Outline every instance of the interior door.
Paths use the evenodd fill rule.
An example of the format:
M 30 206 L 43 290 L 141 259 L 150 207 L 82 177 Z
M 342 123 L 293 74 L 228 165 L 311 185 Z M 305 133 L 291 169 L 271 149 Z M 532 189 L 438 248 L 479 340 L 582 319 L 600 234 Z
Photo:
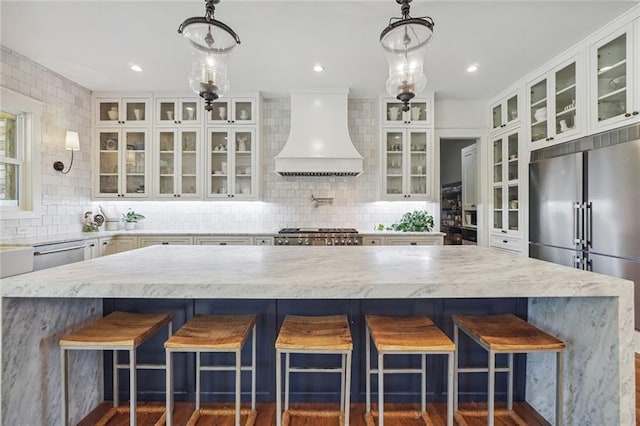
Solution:
M 529 197 L 530 214 L 529 219 L 529 238 L 531 243 L 547 245 L 572 249 L 576 248 L 575 241 L 578 224 L 574 207 L 576 202 L 582 202 L 582 153 L 577 153 L 530 164 Z

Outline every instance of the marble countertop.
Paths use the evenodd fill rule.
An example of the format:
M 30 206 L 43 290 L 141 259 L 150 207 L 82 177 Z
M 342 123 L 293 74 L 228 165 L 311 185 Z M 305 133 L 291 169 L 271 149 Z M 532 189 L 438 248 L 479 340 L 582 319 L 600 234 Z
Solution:
M 0 246 L 35 246 L 47 244 L 62 243 L 67 242 L 119 236 L 145 236 L 164 235 L 177 236 L 186 235 L 209 236 L 257 236 L 261 237 L 274 236 L 278 234 L 278 230 L 242 231 L 223 231 L 183 230 L 152 230 L 139 229 L 127 231 L 125 230 L 111 231 L 87 232 L 82 232 L 67 234 L 7 239 L 0 241 Z M 424 236 L 429 235 L 444 236 L 444 233 L 436 232 L 409 232 L 387 231 L 371 231 L 369 232 L 359 232 L 363 236 L 373 236 L 377 235 L 384 236 L 400 235 L 413 236 Z
M 459 298 L 482 297 L 572 297 L 607 296 L 633 298 L 633 282 L 527 258 L 495 249 L 470 246 L 434 246 L 308 247 L 238 246 L 169 246 L 148 247 L 13 277 L 1 280 L 1 297 L 120 298 L 294 298 L 310 299 L 319 298 L 353 299 L 358 298 Z

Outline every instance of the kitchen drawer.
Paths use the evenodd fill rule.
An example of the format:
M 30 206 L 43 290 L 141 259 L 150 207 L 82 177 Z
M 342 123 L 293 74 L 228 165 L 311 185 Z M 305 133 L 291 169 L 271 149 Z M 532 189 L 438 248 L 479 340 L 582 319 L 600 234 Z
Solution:
M 195 236 L 194 239 L 194 244 L 199 245 L 254 245 L 254 240 L 252 236 L 246 236 L 206 237 L 199 237 Z
M 255 245 L 264 246 L 270 246 L 274 245 L 274 238 L 272 237 L 255 237 L 254 239 L 254 243 Z
M 386 245 L 394 246 L 411 245 L 443 245 L 443 236 L 406 236 L 408 237 L 401 236 L 395 237 L 387 236 L 386 239 Z
M 384 238 L 380 237 L 363 236 L 362 246 L 372 245 L 381 246 L 379 245 L 384 245 L 383 239 Z
M 138 246 L 139 248 L 155 245 L 192 245 L 193 241 L 191 236 L 139 236 L 138 239 Z
M 522 240 L 518 238 L 508 237 L 497 235 L 491 235 L 491 241 L 490 245 L 495 248 L 520 253 L 522 252 Z

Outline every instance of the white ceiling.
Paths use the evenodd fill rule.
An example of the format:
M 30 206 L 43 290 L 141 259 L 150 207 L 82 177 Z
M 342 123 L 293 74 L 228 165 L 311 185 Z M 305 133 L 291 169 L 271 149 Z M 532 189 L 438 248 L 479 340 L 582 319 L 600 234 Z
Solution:
M 189 89 L 186 79 L 192 61 L 189 49 L 177 33 L 178 26 L 187 17 L 204 15 L 204 1 L 189 0 L 175 1 L 0 1 L 0 39 L 2 44 L 92 90 L 131 90 L 152 91 Z M 239 34 L 242 43 L 232 55 L 229 71 L 232 92 L 261 91 L 267 97 L 286 96 L 297 89 L 337 86 L 349 86 L 353 97 L 368 97 L 383 94 L 387 71 L 385 59 L 378 42 L 380 32 L 391 17 L 399 15 L 399 7 L 394 0 L 328 1 L 223 0 L 216 8 L 216 18 L 228 24 Z M 435 22 L 435 34 L 425 62 L 428 86 L 439 98 L 460 99 L 487 99 L 532 70 L 573 45 L 639 2 L 635 1 L 510 1 L 488 2 L 435 1 L 413 0 L 411 16 L 431 16 Z M 466 74 L 466 66 L 477 62 L 481 68 L 475 75 Z M 318 61 L 326 67 L 322 74 L 313 73 L 312 67 Z M 130 62 L 142 65 L 143 73 L 135 73 L 129 69 Z

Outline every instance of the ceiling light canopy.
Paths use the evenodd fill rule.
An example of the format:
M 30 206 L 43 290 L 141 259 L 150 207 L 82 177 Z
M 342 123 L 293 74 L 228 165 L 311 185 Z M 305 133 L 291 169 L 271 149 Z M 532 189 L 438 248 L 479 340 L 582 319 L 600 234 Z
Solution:
M 316 73 L 320 73 L 324 71 L 324 66 L 320 64 L 315 64 L 317 65 L 314 65 L 313 69 Z
M 215 4 L 219 4 L 220 0 L 205 0 L 205 7 L 206 11 L 204 17 L 194 17 L 186 19 L 179 27 L 178 33 L 183 35 L 187 43 L 193 50 L 195 57 L 191 72 L 188 77 L 189 84 L 194 92 L 199 94 L 205 101 L 205 110 L 211 111 L 213 101 L 224 95 L 229 89 L 229 82 L 227 76 L 227 64 L 229 55 L 236 46 L 241 43 L 238 36 L 230 27 L 214 18 Z
M 142 72 L 142 68 L 138 65 L 136 64 L 132 64 L 130 67 L 130 69 L 136 72 Z
M 423 62 L 426 48 L 433 34 L 434 21 L 429 17 L 412 18 L 409 14 L 411 0 L 395 0 L 401 7 L 402 17 L 390 19 L 389 24 L 380 35 L 380 42 L 383 48 L 389 64 L 389 76 L 386 83 L 386 90 L 392 96 L 403 102 L 403 111 L 409 111 L 409 103 L 414 96 L 425 88 L 427 79 L 423 71 Z
M 465 70 L 469 73 L 473 73 L 477 71 L 478 71 L 479 68 L 477 64 L 472 64 Z

